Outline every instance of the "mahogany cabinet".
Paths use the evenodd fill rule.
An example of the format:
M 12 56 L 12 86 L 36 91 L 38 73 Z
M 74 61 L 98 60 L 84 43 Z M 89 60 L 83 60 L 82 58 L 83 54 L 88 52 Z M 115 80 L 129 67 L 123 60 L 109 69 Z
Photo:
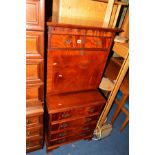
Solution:
M 47 151 L 51 150 L 64 144 L 74 141 L 82 139 L 91 139 L 98 119 L 103 108 L 106 102 L 103 96 L 97 90 L 107 61 L 112 43 L 116 32 L 119 32 L 119 29 L 102 28 L 64 24 L 58 24 L 50 22 L 47 22 L 48 30 L 48 38 L 47 61 L 47 68 L 46 91 L 46 100 L 45 123 L 46 133 L 45 138 Z
M 44 109 L 43 111 L 44 97 L 44 22 L 44 0 L 26 0 L 26 151 L 28 152 L 36 150 L 42 148 L 43 144 L 44 137 L 43 134 L 43 117 Z

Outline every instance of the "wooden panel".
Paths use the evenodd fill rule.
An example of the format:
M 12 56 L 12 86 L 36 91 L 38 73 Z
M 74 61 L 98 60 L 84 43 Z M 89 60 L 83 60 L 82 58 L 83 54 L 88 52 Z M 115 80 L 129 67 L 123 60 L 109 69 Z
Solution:
M 41 149 L 43 144 L 43 140 L 40 138 L 36 138 L 38 139 L 31 140 L 27 140 L 26 143 L 26 152 L 35 151 L 33 150 Z
M 44 66 L 43 65 L 44 61 L 41 59 L 36 60 L 36 59 L 31 60 L 27 59 L 26 68 L 26 82 L 27 84 L 32 83 L 43 83 L 43 77 L 44 79 L 43 74 L 44 76 L 43 71 L 44 69 L 43 68 Z
M 53 1 L 53 6 L 60 6 L 56 8 L 58 9 L 53 9 L 53 16 L 55 17 L 51 18 L 56 22 L 58 21 L 60 23 L 69 23 L 71 24 L 82 25 L 97 26 L 102 27 L 103 23 L 103 18 L 105 15 L 107 4 L 107 3 L 98 2 L 89 0 L 86 0 L 80 1 L 80 6 L 79 4 L 79 0 L 56 0 L 58 1 Z M 114 5 L 114 9 L 113 7 L 114 12 L 113 12 L 111 20 L 113 21 L 114 19 L 114 15 L 116 8 L 117 10 L 117 5 Z M 93 9 L 96 8 L 98 9 Z
M 26 126 L 27 128 L 32 127 L 36 125 L 43 124 L 43 121 L 42 123 L 43 119 L 42 116 L 34 116 L 32 117 L 26 116 Z
M 82 124 L 86 124 L 86 125 L 90 123 L 94 123 L 95 121 L 95 124 L 98 118 L 98 115 L 93 115 L 95 116 L 91 116 L 78 119 L 75 119 L 68 121 L 58 123 L 54 124 L 56 123 L 52 121 L 50 123 L 50 129 L 48 129 L 52 132 L 56 131 L 60 131 L 68 129 L 70 129 L 79 128 L 77 127 L 84 125 Z
M 108 55 L 108 53 L 103 51 L 86 51 L 81 50 L 77 51 L 48 51 L 47 73 L 47 94 L 51 94 L 65 92 L 69 92 L 83 90 L 97 89 L 101 79 L 102 73 L 104 69 L 105 65 Z
M 29 58 L 44 58 L 44 32 L 34 31 L 26 31 L 26 57 Z
M 33 137 L 43 136 L 43 127 L 37 126 L 39 127 L 34 127 L 26 129 L 26 138 L 27 140 L 33 138 L 31 137 L 35 138 Z
M 26 28 L 30 30 L 44 30 L 44 0 L 26 0 Z
M 43 85 L 41 84 L 36 84 L 28 85 L 27 83 L 26 90 L 26 100 L 36 100 L 39 101 L 37 100 L 43 101 Z

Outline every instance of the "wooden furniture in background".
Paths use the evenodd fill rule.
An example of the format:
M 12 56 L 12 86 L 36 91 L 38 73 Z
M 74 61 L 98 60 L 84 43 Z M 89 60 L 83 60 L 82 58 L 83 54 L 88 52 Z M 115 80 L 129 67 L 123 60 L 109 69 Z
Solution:
M 28 152 L 36 150 L 42 148 L 43 144 L 43 112 L 44 112 L 43 108 L 44 98 L 44 0 L 26 0 L 26 151 Z
M 48 42 L 47 65 L 47 76 L 46 99 L 46 107 L 47 107 L 45 120 L 47 124 L 46 129 L 46 147 L 48 151 L 69 142 L 81 139 L 91 138 L 93 135 L 93 131 L 95 127 L 100 113 L 105 103 L 105 99 L 100 94 L 97 89 L 101 79 L 114 37 L 116 32 L 121 31 L 118 29 L 103 28 L 87 26 L 82 26 L 67 24 L 58 24 L 50 22 L 47 22 L 48 30 Z M 64 130 L 60 130 L 62 126 L 66 126 L 66 122 L 68 127 Z M 70 130 L 76 126 L 77 131 Z M 92 121 L 89 123 L 86 121 L 88 120 Z M 82 131 L 85 129 L 87 131 Z
M 126 115 L 126 116 L 125 120 L 120 129 L 122 131 L 127 123 L 128 123 L 129 119 L 129 113 L 127 109 L 124 107 L 127 107 L 129 102 L 127 101 L 129 96 L 129 72 L 128 70 L 121 84 L 118 92 L 114 100 L 115 104 L 116 102 L 117 107 L 114 113 L 111 121 L 112 126 L 114 122 L 121 110 L 125 115 Z M 108 63 L 106 68 L 105 71 L 104 76 L 109 79 L 113 81 L 114 80 L 116 79 L 119 72 L 120 71 L 123 60 L 124 59 L 120 59 L 120 57 L 112 57 Z
M 112 105 L 116 95 L 122 82 L 127 71 L 129 66 L 129 52 L 128 43 L 119 43 L 115 42 L 113 48 L 114 52 L 115 52 L 123 58 L 124 58 L 124 60 L 118 75 L 116 79 L 115 85 L 114 86 L 112 90 L 113 91 L 111 91 L 106 104 L 104 109 L 100 117 L 98 122 L 98 126 L 102 126 L 104 123 L 107 116 Z
M 129 120 L 129 104 L 128 104 L 129 102 L 127 101 L 129 97 L 129 73 L 128 71 L 124 78 L 124 80 L 123 80 L 119 90 L 120 90 L 120 91 L 115 99 L 115 103 L 117 104 L 117 107 L 111 120 L 111 123 L 113 126 L 114 122 L 121 111 L 126 115 L 126 117 L 123 123 L 120 128 L 120 131 L 123 131 L 124 128 L 127 124 Z
M 123 63 L 116 79 L 115 85 L 114 86 L 112 90 L 113 91 L 111 91 L 106 104 L 104 110 L 103 110 L 101 115 L 99 119 L 97 124 L 99 127 L 103 126 L 107 116 L 109 112 L 114 100 L 117 93 L 127 71 L 129 67 L 129 42 L 125 43 L 121 43 L 115 42 L 114 43 L 112 50 L 118 55 L 124 59 Z M 129 18 L 128 13 L 130 12 L 127 12 L 126 16 L 122 25 L 122 26 L 124 29 L 124 33 L 126 33 L 126 36 L 130 37 L 128 35 L 129 28 L 128 23 L 129 25 Z M 126 30 L 127 32 L 127 33 L 125 32 Z M 97 130 L 97 129 L 98 128 L 94 129 Z
M 89 26 L 93 26 L 102 27 L 104 23 L 103 22 L 104 17 L 108 20 L 105 20 L 109 27 L 115 27 L 116 22 L 117 20 L 117 16 L 119 13 L 121 6 L 127 6 L 128 4 L 124 2 L 120 2 L 118 1 L 114 2 L 114 5 L 112 5 L 110 13 L 109 11 L 109 4 L 107 0 L 82 0 L 79 4 L 79 0 L 54 0 L 53 3 L 52 16 L 52 20 L 53 22 L 69 24 L 82 25 Z M 107 19 L 107 16 L 111 15 L 109 21 L 109 16 Z M 107 8 L 108 5 L 108 10 Z

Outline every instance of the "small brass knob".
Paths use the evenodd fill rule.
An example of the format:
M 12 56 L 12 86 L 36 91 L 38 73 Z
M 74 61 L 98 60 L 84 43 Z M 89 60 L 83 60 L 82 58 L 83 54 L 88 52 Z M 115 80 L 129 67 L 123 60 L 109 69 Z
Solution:
M 59 77 L 63 77 L 63 75 L 61 74 L 58 75 Z
M 54 61 L 53 66 L 56 66 L 57 64 L 57 62 L 55 62 Z

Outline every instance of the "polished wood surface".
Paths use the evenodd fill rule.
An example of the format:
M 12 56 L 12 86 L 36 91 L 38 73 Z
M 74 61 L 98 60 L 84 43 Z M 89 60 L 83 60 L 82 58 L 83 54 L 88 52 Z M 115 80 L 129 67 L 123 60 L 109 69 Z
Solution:
M 100 81 L 107 57 L 108 52 L 100 51 L 94 52 L 96 51 L 60 51 L 56 50 L 58 51 L 49 51 L 48 53 L 47 74 L 47 94 L 52 94 L 56 93 L 69 92 L 83 90 L 93 89 L 98 87 Z
M 59 94 L 55 95 L 48 96 L 46 99 L 47 105 L 49 109 L 48 110 L 49 114 L 50 112 L 61 111 L 70 108 L 82 107 L 85 106 L 90 105 L 88 106 L 93 105 L 99 103 L 106 102 L 105 100 L 100 93 L 97 92 L 99 91 L 93 90 L 92 91 L 88 91 L 72 93 Z M 50 103 L 52 102 L 53 104 Z
M 104 69 L 110 50 L 114 37 L 115 33 L 120 31 L 120 29 L 101 28 L 88 26 L 80 26 L 68 24 L 58 24 L 50 22 L 47 22 L 48 28 L 48 42 L 47 65 L 47 91 L 46 95 L 57 94 L 67 92 L 86 90 L 97 89 L 101 79 Z
M 42 59 L 44 58 L 44 32 L 40 31 L 26 31 L 26 57 L 28 58 L 32 58 L 32 59 L 36 58 L 37 60 L 37 58 Z
M 101 28 L 88 26 L 83 26 L 67 24 L 60 24 L 49 22 L 47 22 L 48 28 L 48 43 L 47 62 L 46 107 L 45 115 L 46 123 L 46 145 L 47 151 L 51 150 L 64 144 L 81 139 L 91 139 L 98 119 L 103 108 L 106 102 L 103 96 L 99 93 L 97 89 L 101 79 L 110 51 L 111 46 L 116 32 L 120 32 L 120 29 Z
M 106 101 L 102 95 L 96 90 L 91 90 L 93 91 L 88 91 L 67 93 L 48 96 L 46 98 L 46 107 L 47 105 L 46 112 L 46 120 L 48 120 L 46 123 L 46 144 L 47 150 L 51 150 L 57 147 L 70 142 L 81 139 L 84 139 L 88 137 L 92 137 L 93 136 L 93 132 L 96 126 L 96 123 L 103 108 L 106 102 Z
M 29 152 L 37 150 L 42 148 L 44 139 L 43 138 L 43 117 L 44 109 L 43 111 L 44 97 L 44 8 L 45 10 L 44 5 L 45 1 L 43 0 L 26 0 L 26 152 Z
M 26 29 L 29 30 L 44 30 L 44 4 L 45 6 L 44 2 L 45 4 L 44 0 L 26 0 Z
M 68 23 L 78 25 L 83 25 L 98 26 L 102 27 L 103 23 L 103 18 L 105 15 L 106 14 L 107 2 L 105 3 L 98 2 L 91 0 L 84 0 L 79 2 L 79 0 L 55 0 L 53 1 L 52 16 L 52 20 L 53 22 L 64 23 Z M 113 22 L 117 6 L 115 3 L 113 9 L 112 13 L 112 17 L 110 21 L 110 25 Z M 98 9 L 93 9 L 96 8 Z

